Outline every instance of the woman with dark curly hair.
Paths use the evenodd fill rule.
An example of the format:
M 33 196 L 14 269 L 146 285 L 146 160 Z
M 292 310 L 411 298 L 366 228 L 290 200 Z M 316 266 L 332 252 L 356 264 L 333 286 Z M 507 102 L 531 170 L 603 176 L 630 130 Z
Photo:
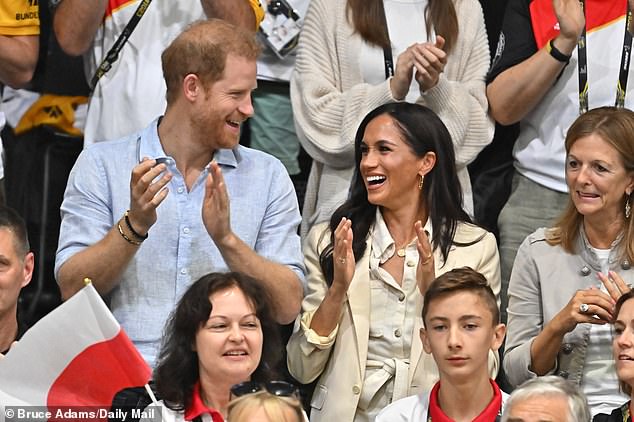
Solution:
M 223 421 L 227 413 L 231 386 L 249 380 L 265 382 L 273 377 L 272 370 L 280 359 L 282 350 L 276 325 L 271 315 L 269 296 L 258 281 L 241 273 L 210 273 L 197 281 L 185 292 L 165 327 L 165 335 L 154 376 L 156 395 L 160 401 L 163 421 L 204 420 Z M 157 416 L 147 411 L 146 417 Z

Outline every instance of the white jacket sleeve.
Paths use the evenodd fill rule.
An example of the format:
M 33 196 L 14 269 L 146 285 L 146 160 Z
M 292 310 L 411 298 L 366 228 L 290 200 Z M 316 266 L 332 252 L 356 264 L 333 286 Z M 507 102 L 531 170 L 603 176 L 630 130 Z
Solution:
M 328 288 L 319 263 L 319 254 L 330 241 L 330 232 L 327 224 L 320 224 L 310 231 L 304 247 L 306 269 L 307 267 L 307 293 L 302 304 L 302 313 L 298 318 L 295 324 L 295 329 L 287 345 L 287 363 L 290 374 L 302 383 L 309 383 L 315 380 L 323 371 L 328 361 L 338 330 L 338 326 L 327 336 L 318 336 L 310 327 L 312 317 L 320 305 L 327 292 Z

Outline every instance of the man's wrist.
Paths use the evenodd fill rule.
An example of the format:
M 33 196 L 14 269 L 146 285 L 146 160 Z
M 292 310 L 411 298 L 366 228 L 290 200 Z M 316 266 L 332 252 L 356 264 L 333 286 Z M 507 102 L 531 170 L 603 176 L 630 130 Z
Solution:
M 561 54 L 562 57 L 565 57 L 565 60 L 558 60 L 567 62 L 571 57 L 574 50 L 577 46 L 577 40 L 573 40 L 566 38 L 561 37 L 563 36 L 558 36 L 558 37 L 551 39 L 546 46 L 549 53 L 552 56 L 556 58 L 552 53 L 555 52 L 554 54 Z
M 218 238 L 217 241 L 210 233 L 210 236 L 218 248 L 222 250 L 233 250 L 236 246 L 236 236 L 231 231 L 224 235 Z
M 144 240 L 147 239 L 149 231 L 149 227 L 144 227 L 146 226 L 140 224 L 137 218 L 131 212 L 131 210 L 127 210 L 124 214 L 124 222 L 126 226 L 133 235 L 140 240 Z

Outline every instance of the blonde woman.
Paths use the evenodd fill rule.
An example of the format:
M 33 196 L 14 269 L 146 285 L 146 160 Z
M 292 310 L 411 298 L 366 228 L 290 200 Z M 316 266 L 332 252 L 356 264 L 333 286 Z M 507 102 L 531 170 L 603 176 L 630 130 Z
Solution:
M 267 388 L 251 393 L 242 395 L 232 400 L 229 404 L 227 422 L 301 422 L 308 421 L 305 415 L 300 402 L 296 393 L 289 395 L 281 394 L 277 391 L 270 392 Z M 285 384 L 287 383 L 273 381 L 268 384 Z

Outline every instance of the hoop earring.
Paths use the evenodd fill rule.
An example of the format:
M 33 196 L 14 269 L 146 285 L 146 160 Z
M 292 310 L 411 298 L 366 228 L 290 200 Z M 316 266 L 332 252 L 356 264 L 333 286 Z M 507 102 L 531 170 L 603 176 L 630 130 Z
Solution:
M 419 190 L 422 190 L 424 183 L 424 177 L 423 175 L 420 176 L 421 178 L 419 182 L 418 185 Z
M 628 219 L 630 218 L 631 214 L 630 194 L 626 194 L 625 209 L 625 218 Z

